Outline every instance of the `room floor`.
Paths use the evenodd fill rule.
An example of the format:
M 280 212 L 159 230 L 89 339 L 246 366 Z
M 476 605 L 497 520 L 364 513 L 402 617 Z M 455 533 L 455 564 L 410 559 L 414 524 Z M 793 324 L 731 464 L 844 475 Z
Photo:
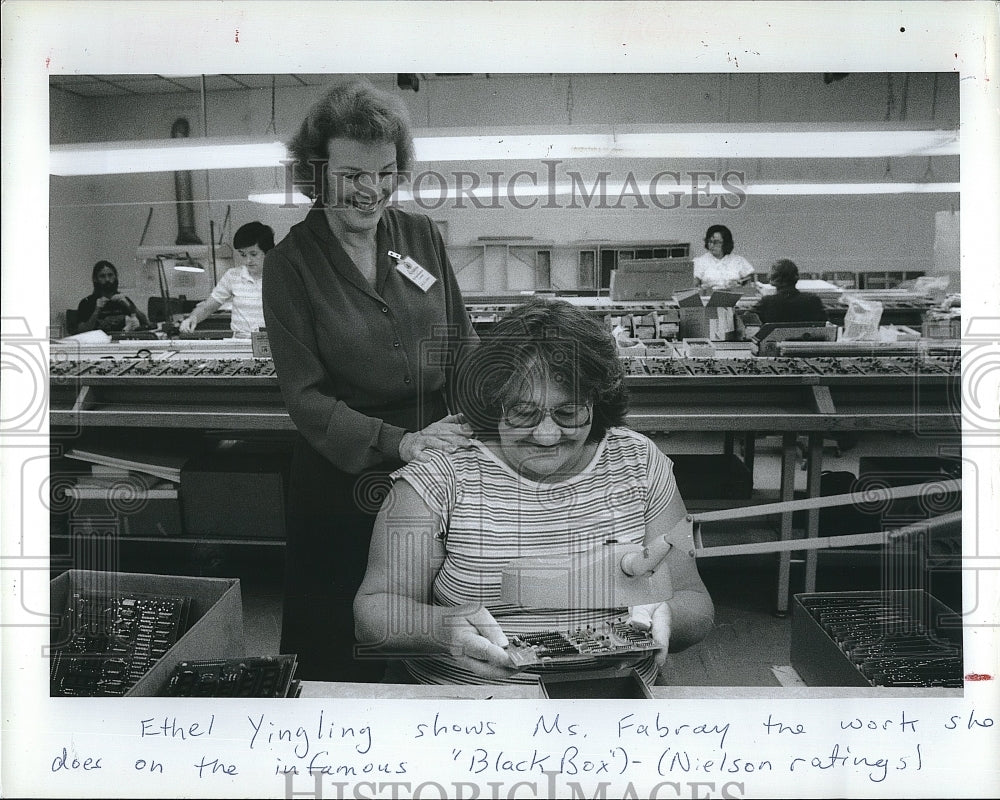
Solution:
M 699 645 L 671 656 L 660 682 L 675 685 L 779 686 L 772 667 L 790 664 L 790 618 L 776 616 L 777 560 L 773 555 L 701 559 L 698 566 L 716 606 L 715 628 Z M 203 574 L 238 574 L 241 578 L 247 654 L 261 655 L 277 654 L 279 648 L 281 616 L 281 561 L 270 548 L 247 561 L 245 556 L 236 561 L 230 549 L 207 546 L 198 548 L 195 557 Z M 877 554 L 841 552 L 820 554 L 817 581 L 817 591 L 837 591 L 880 588 L 882 568 Z M 898 434 L 865 435 L 853 448 L 838 455 L 830 448 L 824 453 L 824 470 L 849 470 L 857 474 L 859 458 L 868 455 L 938 455 L 939 442 Z M 778 488 L 780 469 L 780 439 L 772 437 L 758 440 L 754 473 L 754 490 L 769 494 Z M 706 546 L 777 538 L 773 528 L 718 523 L 703 532 Z M 683 434 L 653 437 L 664 451 L 676 453 L 720 453 L 722 437 Z M 803 563 L 792 559 L 791 592 L 803 591 Z M 806 471 L 796 470 L 796 488 L 805 489 Z

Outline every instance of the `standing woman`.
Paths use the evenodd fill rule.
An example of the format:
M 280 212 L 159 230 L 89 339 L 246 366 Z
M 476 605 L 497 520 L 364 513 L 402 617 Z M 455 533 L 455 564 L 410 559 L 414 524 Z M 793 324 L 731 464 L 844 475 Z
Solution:
M 224 274 L 207 299 L 198 304 L 187 318 L 182 321 L 179 327 L 182 333 L 189 333 L 195 330 L 198 324 L 220 309 L 224 303 L 231 302 L 231 326 L 235 338 L 248 338 L 264 325 L 262 305 L 262 278 L 264 258 L 267 252 L 274 247 L 274 234 L 271 228 L 257 220 L 241 226 L 234 234 L 233 245 L 243 262 L 242 266 L 228 269 Z
M 388 473 L 406 462 L 426 459 L 433 448 L 451 451 L 466 444 L 473 430 L 448 410 L 449 381 L 460 355 L 477 341 L 440 234 L 430 219 L 387 206 L 401 174 L 410 168 L 414 149 L 404 104 L 360 79 L 333 86 L 312 108 L 289 145 L 298 185 L 312 186 L 315 203 L 303 220 L 265 258 L 263 286 L 264 312 L 269 341 L 284 401 L 298 431 L 288 489 L 287 542 L 281 652 L 299 654 L 299 674 L 303 679 L 378 682 L 385 665 L 355 652 L 352 600 L 364 576 L 374 517 L 389 486 Z
M 724 225 L 711 225 L 705 234 L 704 243 L 707 252 L 694 259 L 694 280 L 697 287 L 704 287 L 709 291 L 730 289 L 753 284 L 755 271 L 753 266 L 743 257 L 733 252 L 734 242 L 731 231 Z

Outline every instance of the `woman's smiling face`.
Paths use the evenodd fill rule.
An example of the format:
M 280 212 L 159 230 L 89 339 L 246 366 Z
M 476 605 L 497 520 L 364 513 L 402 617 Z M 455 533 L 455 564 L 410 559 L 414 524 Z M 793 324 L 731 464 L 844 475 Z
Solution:
M 593 452 L 586 442 L 592 427 L 592 409 L 589 400 L 577 397 L 570 387 L 556 377 L 533 369 L 518 391 L 504 403 L 498 429 L 502 458 L 517 472 L 527 478 L 542 482 L 564 480 L 580 472 L 586 465 Z
M 375 231 L 387 202 L 395 190 L 397 182 L 396 147 L 393 142 L 365 142 L 344 138 L 332 138 L 328 144 L 326 211 L 346 230 L 358 233 Z

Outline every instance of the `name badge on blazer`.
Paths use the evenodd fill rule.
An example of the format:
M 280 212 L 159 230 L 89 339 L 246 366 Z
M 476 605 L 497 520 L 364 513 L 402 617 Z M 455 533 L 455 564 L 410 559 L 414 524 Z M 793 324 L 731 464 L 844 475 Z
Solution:
M 409 256 L 404 257 L 399 254 L 392 251 L 388 251 L 388 255 L 396 260 L 396 270 L 419 288 L 426 293 L 437 279 L 418 263 Z

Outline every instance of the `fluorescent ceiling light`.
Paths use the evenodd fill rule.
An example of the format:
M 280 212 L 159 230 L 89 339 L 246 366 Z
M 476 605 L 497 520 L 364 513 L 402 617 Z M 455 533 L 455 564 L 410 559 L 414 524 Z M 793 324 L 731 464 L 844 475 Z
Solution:
M 796 131 L 761 131 L 730 128 L 724 131 L 702 130 L 657 132 L 586 134 L 558 134 L 544 133 L 524 135 L 427 136 L 415 140 L 416 158 L 421 161 L 519 160 L 613 158 L 853 158 L 953 155 L 958 153 L 958 132 L 948 130 L 844 131 L 826 130 Z
M 959 151 L 959 130 L 916 129 L 887 126 L 840 126 L 832 125 L 701 125 L 586 129 L 543 131 L 515 128 L 491 134 L 460 129 L 441 131 L 416 131 L 414 142 L 418 162 L 618 158 L 854 158 L 957 155 Z M 206 137 L 84 144 L 54 145 L 50 148 L 50 174 L 65 176 L 189 170 L 276 167 L 289 157 L 283 143 L 232 138 Z
M 299 192 L 293 192 L 291 196 L 284 192 L 274 192 L 270 193 L 265 193 L 251 194 L 247 197 L 249 201 L 261 204 L 276 205 L 309 205 L 313 202 L 309 197 Z
M 711 196 L 736 195 L 738 190 L 747 195 L 777 195 L 781 196 L 842 194 L 849 195 L 929 193 L 960 193 L 960 183 L 907 183 L 895 182 L 873 183 L 786 183 L 737 185 L 729 188 L 717 183 L 707 183 L 694 189 L 688 184 L 671 185 L 665 183 L 652 187 L 638 183 L 608 182 L 595 194 L 593 185 L 583 187 L 571 183 L 541 184 L 510 184 L 500 187 L 479 187 L 472 189 L 465 187 L 459 192 L 454 186 L 438 187 L 415 192 L 404 188 L 397 190 L 394 197 L 397 202 L 417 202 L 425 207 L 438 207 L 446 202 L 469 201 L 470 196 L 484 203 L 505 198 L 522 199 L 544 197 L 576 197 L 578 202 L 587 206 L 604 207 L 618 203 L 620 198 L 639 197 L 646 199 L 652 196 L 667 202 L 672 196 L 705 195 Z M 286 202 L 285 195 L 275 195 L 274 203 Z
M 460 207 L 474 198 L 484 205 L 512 199 L 521 200 L 544 197 L 576 197 L 575 204 L 603 208 L 627 205 L 627 198 L 649 199 L 653 195 L 666 204 L 672 197 L 693 195 L 695 191 L 689 184 L 649 186 L 618 183 L 605 183 L 599 196 L 590 194 L 593 186 L 583 187 L 569 183 L 543 184 L 515 184 L 499 187 L 457 188 L 453 186 L 414 191 L 402 187 L 393 195 L 396 203 L 415 202 L 425 209 L 440 208 L 447 202 Z M 874 183 L 792 183 L 746 184 L 736 187 L 746 195 L 769 196 L 848 195 L 876 195 L 930 193 L 959 194 L 960 183 L 934 182 L 922 183 L 878 182 Z M 276 205 L 308 205 L 313 202 L 306 196 L 297 192 L 290 197 L 284 193 L 252 194 L 248 199 L 253 202 Z M 735 194 L 734 190 L 718 184 L 707 184 L 697 188 L 698 195 L 715 196 Z
M 239 138 L 206 137 L 61 145 L 53 145 L 50 149 L 50 174 L 64 176 L 183 171 L 188 170 L 231 169 L 279 166 L 282 159 L 287 159 L 287 149 L 282 142 L 254 142 Z
M 585 202 L 587 194 L 592 198 L 585 204 L 600 207 L 616 204 L 620 198 L 637 197 L 648 198 L 653 195 L 662 200 L 668 200 L 673 196 L 703 195 L 716 196 L 737 194 L 737 189 L 747 195 L 818 195 L 841 194 L 852 195 L 926 193 L 960 193 L 960 183 L 908 183 L 894 182 L 872 183 L 788 183 L 735 185 L 729 188 L 717 183 L 707 183 L 693 189 L 690 183 L 674 185 L 664 183 L 652 187 L 638 183 L 607 182 L 597 193 L 593 193 L 594 185 L 584 186 L 565 183 L 545 184 L 515 183 L 500 187 L 463 188 L 460 192 L 454 186 L 440 187 L 415 192 L 402 188 L 396 191 L 395 198 L 398 202 L 415 201 L 430 208 L 440 203 L 469 199 L 470 195 L 483 202 L 506 198 L 522 199 L 536 197 L 577 197 L 579 202 Z
M 886 183 L 842 183 L 820 184 L 746 184 L 743 189 L 747 195 L 831 195 L 835 194 L 854 195 L 882 194 L 944 193 L 960 193 L 960 183 L 940 183 L 936 182 L 918 183 L 884 182 Z M 713 190 L 713 194 L 720 193 Z

